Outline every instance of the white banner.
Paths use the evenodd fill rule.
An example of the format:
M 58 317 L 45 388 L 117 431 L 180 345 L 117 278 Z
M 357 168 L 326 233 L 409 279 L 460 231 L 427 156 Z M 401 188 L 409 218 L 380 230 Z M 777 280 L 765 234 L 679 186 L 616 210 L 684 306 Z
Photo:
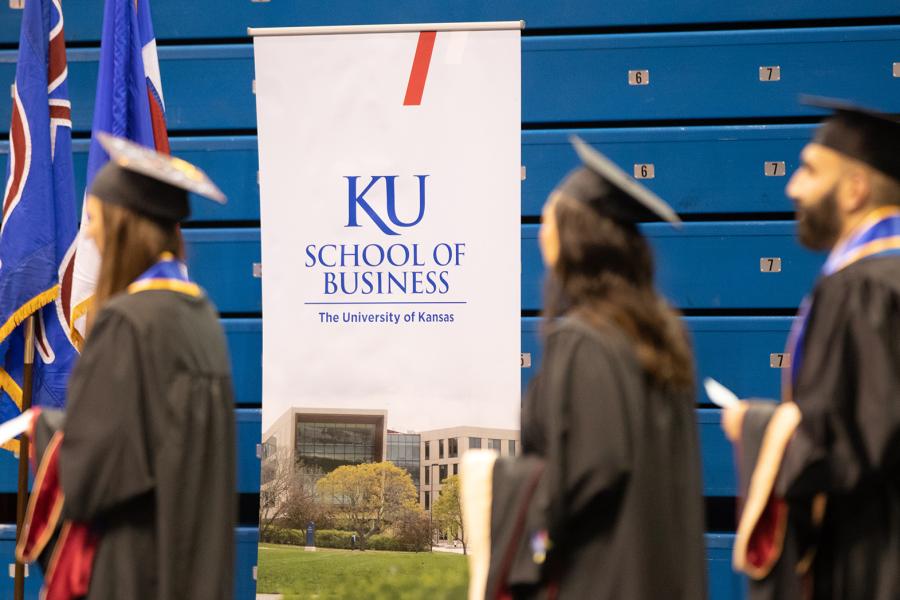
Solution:
M 255 37 L 256 85 L 260 164 L 263 282 L 263 430 L 292 408 L 385 411 L 389 430 L 420 431 L 463 426 L 518 429 L 520 388 L 520 31 L 516 30 L 350 33 Z

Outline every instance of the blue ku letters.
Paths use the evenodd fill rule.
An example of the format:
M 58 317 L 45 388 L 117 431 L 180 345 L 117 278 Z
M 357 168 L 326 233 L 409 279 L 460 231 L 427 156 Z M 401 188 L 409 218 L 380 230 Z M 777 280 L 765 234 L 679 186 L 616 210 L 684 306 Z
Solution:
M 396 228 L 412 228 L 421 222 L 425 213 L 426 191 L 426 179 L 429 175 L 414 175 L 418 182 L 419 196 L 418 215 L 412 222 L 404 222 L 399 219 L 396 209 L 396 183 L 397 176 L 391 175 L 384 176 L 372 176 L 370 181 L 361 193 L 357 193 L 357 182 L 360 176 L 345 176 L 349 183 L 348 196 L 349 202 L 347 227 L 359 227 L 357 208 L 361 208 L 382 232 L 388 235 L 400 235 L 397 231 L 392 230 L 365 199 L 365 195 L 380 181 L 384 181 L 387 218 Z
M 466 253 L 466 244 L 462 242 L 438 242 L 430 244 L 396 242 L 382 245 L 376 241 L 366 244 L 327 243 L 306 245 L 304 267 L 322 272 L 322 293 L 327 296 L 414 295 L 446 295 L 452 292 L 451 275 L 453 270 L 462 266 Z M 422 223 L 426 216 L 426 185 L 429 175 L 412 175 L 417 184 L 418 196 L 414 219 L 405 220 L 398 215 L 397 175 L 372 175 L 365 184 L 365 178 L 355 175 L 343 177 L 347 182 L 348 213 L 345 228 L 360 228 L 367 224 L 365 217 L 383 234 L 394 238 Z M 371 201 L 365 196 L 383 191 L 383 208 L 380 202 Z

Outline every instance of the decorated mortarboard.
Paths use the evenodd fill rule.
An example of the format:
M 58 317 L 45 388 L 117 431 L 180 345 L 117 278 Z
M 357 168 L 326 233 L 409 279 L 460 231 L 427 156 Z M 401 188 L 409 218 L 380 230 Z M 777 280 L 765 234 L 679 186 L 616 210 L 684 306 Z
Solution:
M 895 117 L 853 104 L 847 101 L 835 99 L 801 95 L 800 102 L 806 105 L 830 110 L 834 113 L 824 121 L 817 131 L 812 142 L 832 149 L 854 159 L 858 160 L 891 177 L 900 180 L 900 121 Z
M 190 215 L 188 193 L 192 192 L 222 204 L 226 203 L 226 197 L 201 169 L 184 160 L 160 153 L 125 139 L 100 132 L 97 136 L 98 141 L 110 157 L 110 161 L 99 170 L 91 185 L 90 194 L 105 202 L 124 206 L 142 215 L 166 221 L 181 221 Z
M 631 177 L 606 157 L 592 148 L 577 136 L 572 135 L 570 140 L 583 165 L 570 172 L 557 187 L 555 191 L 587 204 L 602 214 L 620 222 L 631 223 L 664 220 L 677 227 L 681 225 L 681 220 L 672 208 L 661 198 Z

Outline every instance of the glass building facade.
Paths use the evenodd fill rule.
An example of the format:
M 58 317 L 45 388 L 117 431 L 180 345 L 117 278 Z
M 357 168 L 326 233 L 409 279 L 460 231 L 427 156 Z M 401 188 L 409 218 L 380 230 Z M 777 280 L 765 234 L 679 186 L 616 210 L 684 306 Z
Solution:
M 306 416 L 311 420 L 305 420 L 299 414 L 296 426 L 296 448 L 295 459 L 304 469 L 319 470 L 325 474 L 341 466 L 381 461 L 383 454 L 383 419 L 370 419 L 368 423 L 360 419 L 315 419 L 315 416 Z
M 418 434 L 409 434 L 388 432 L 387 437 L 387 448 L 386 459 L 396 465 L 408 471 L 412 477 L 413 483 L 418 490 L 420 483 L 420 452 L 421 436 Z

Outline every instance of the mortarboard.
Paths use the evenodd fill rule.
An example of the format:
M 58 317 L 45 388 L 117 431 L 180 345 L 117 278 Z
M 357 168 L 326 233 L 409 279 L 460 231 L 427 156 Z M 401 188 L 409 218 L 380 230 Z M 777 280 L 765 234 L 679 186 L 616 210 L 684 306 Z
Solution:
M 847 101 L 821 97 L 801 96 L 800 100 L 802 104 L 834 111 L 833 115 L 826 119 L 818 129 L 812 142 L 832 149 L 854 159 L 858 160 L 895 179 L 900 180 L 900 122 L 895 118 L 879 112 L 855 105 Z
M 124 206 L 142 215 L 166 221 L 181 221 L 191 214 L 187 192 L 192 192 L 223 204 L 227 201 L 226 197 L 201 169 L 181 159 L 166 155 L 124 139 L 101 132 L 97 134 L 98 142 L 110 156 L 110 161 L 99 170 L 91 185 L 90 193 L 105 202 Z
M 555 191 L 587 204 L 600 213 L 620 222 L 630 223 L 665 220 L 677 227 L 681 225 L 681 220 L 672 208 L 663 200 L 631 177 L 606 157 L 592 148 L 577 136 L 572 135 L 570 140 L 583 165 L 570 172 L 558 186 Z

